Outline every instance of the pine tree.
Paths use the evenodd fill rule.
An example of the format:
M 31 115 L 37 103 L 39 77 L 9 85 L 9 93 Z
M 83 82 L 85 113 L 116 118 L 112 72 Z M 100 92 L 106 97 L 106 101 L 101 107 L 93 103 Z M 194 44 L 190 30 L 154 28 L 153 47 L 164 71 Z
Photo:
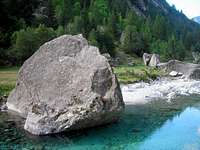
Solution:
M 154 23 L 152 27 L 152 30 L 154 38 L 157 39 L 166 40 L 167 38 L 167 34 L 166 21 L 164 17 L 159 15 L 157 15 L 155 19 Z

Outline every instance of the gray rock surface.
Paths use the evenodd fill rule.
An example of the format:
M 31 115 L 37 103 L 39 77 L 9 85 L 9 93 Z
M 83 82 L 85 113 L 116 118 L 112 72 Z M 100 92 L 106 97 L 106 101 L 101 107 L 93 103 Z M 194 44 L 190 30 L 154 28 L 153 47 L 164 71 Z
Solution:
M 157 54 L 152 54 L 144 53 L 143 56 L 143 61 L 146 66 L 155 67 L 157 67 L 158 64 L 160 64 L 160 56 Z
M 100 55 L 98 48 L 88 45 L 87 41 L 80 35 L 73 36 L 69 35 L 65 35 L 46 43 L 40 47 L 38 51 L 24 63 L 19 72 L 16 88 L 12 91 L 8 98 L 7 104 L 8 108 L 17 112 L 21 115 L 26 118 L 24 128 L 31 133 L 37 135 L 42 135 L 86 128 L 109 123 L 117 120 L 124 108 L 124 104 L 119 85 L 115 75 L 114 75 L 106 57 Z
M 152 54 L 144 53 L 143 56 L 143 61 L 146 66 L 148 66 L 151 60 Z
M 149 65 L 149 66 L 153 67 L 157 67 L 157 66 L 160 62 L 160 56 L 157 54 L 153 54 L 150 60 Z
M 168 72 L 175 71 L 179 73 L 182 73 L 186 78 L 195 79 L 200 79 L 200 65 L 198 64 L 187 63 L 176 60 L 170 60 L 169 62 L 165 63 L 158 64 L 158 68 L 163 69 Z

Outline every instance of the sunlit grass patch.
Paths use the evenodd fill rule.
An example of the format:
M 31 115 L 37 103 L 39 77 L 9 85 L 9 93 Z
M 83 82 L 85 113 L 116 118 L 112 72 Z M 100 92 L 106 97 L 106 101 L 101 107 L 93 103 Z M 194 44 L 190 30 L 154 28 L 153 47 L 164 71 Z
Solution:
M 155 68 L 150 68 L 143 65 L 137 65 L 132 67 L 126 66 L 122 66 L 116 67 L 115 66 L 114 71 L 117 76 L 120 83 L 125 84 L 132 83 L 136 82 L 143 81 L 155 80 L 157 77 L 162 76 L 165 74 L 163 71 Z
M 149 81 L 150 79 L 154 79 L 153 80 L 160 76 L 164 76 L 164 72 L 158 69 L 154 68 L 149 68 L 143 65 L 137 65 L 135 66 L 124 66 L 114 67 L 114 71 L 116 74 L 120 83 L 125 84 L 137 82 L 142 81 Z M 9 94 L 15 86 L 17 78 L 17 74 L 19 69 L 19 67 L 12 67 L 10 68 L 0 68 L 0 96 L 5 95 L 9 95 Z
M 4 95 L 8 95 L 12 90 L 15 86 L 15 85 L 17 78 L 17 73 L 19 68 L 17 67 L 13 67 L 9 68 L 0 68 L 0 96 Z

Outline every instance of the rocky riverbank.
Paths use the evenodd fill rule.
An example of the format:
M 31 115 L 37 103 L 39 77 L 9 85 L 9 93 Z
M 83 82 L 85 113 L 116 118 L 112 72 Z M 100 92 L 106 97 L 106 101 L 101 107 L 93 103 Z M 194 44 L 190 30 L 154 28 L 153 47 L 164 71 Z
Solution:
M 196 95 L 200 95 L 200 81 L 190 79 L 170 78 L 166 77 L 168 78 L 162 78 L 159 80 L 153 81 L 149 83 L 141 82 L 133 84 L 123 85 L 121 86 L 124 102 L 125 100 L 126 105 L 144 104 L 149 102 L 153 100 L 164 100 L 168 102 L 180 96 L 188 96 L 196 94 Z

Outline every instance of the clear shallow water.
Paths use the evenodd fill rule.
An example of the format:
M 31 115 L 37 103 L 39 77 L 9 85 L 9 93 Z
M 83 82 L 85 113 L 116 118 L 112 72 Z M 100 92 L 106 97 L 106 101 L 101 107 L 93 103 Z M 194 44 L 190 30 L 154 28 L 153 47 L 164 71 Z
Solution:
M 103 127 L 99 127 L 77 132 L 65 133 L 52 136 L 36 137 L 30 135 L 22 130 L 23 121 L 18 117 L 4 113 L 0 113 L 0 150 L 9 149 L 31 149 L 40 150 L 44 149 L 51 150 L 94 150 L 165 150 L 200 150 L 200 97 L 193 95 L 194 96 L 180 97 L 170 102 L 170 103 L 163 100 L 157 101 L 150 101 L 149 103 L 137 105 L 127 105 L 124 113 L 118 123 L 107 125 Z

